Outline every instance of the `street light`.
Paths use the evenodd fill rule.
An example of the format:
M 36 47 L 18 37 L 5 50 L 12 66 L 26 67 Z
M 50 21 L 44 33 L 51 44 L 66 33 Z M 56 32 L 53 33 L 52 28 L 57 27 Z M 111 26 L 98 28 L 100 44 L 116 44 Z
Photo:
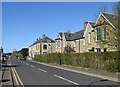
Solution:
M 3 48 L 1 46 L 0 53 L 1 57 L 1 61 L 2 61 L 3 55 Z

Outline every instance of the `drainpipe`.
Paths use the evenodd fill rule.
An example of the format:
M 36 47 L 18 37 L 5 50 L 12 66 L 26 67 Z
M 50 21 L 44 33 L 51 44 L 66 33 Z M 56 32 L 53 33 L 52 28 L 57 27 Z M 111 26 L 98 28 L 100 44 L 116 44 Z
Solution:
M 42 43 L 40 39 L 40 54 L 42 54 Z

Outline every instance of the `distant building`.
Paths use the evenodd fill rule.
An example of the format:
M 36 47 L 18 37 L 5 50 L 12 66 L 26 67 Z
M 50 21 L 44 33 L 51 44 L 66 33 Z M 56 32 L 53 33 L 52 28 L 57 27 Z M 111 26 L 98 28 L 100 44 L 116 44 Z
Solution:
M 53 40 L 50 38 L 44 35 L 43 34 L 42 38 L 38 38 L 30 47 L 29 45 L 29 56 L 34 57 L 34 55 L 41 54 L 51 53 L 54 52 L 54 40 Z

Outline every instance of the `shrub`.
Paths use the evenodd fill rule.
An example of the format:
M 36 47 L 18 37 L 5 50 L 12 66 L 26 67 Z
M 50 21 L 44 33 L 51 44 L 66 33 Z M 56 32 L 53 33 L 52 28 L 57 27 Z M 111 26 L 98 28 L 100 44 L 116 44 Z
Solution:
M 34 60 L 36 61 L 50 63 L 55 63 L 60 64 L 60 58 L 62 63 L 63 64 L 75 66 L 78 66 L 87 68 L 91 68 L 99 70 L 103 70 L 111 72 L 119 72 L 120 70 L 120 56 L 119 52 L 101 52 L 97 53 L 93 52 L 89 52 L 84 53 L 52 53 L 39 55 L 35 55 L 35 56 Z

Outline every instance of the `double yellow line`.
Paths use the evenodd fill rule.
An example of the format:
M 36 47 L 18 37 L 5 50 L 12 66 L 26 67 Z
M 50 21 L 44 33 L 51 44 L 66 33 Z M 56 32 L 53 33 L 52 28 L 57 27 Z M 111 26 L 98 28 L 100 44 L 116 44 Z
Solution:
M 24 87 L 24 86 L 17 72 L 15 68 L 13 66 L 12 71 L 13 77 L 16 83 L 15 85 L 19 87 Z

